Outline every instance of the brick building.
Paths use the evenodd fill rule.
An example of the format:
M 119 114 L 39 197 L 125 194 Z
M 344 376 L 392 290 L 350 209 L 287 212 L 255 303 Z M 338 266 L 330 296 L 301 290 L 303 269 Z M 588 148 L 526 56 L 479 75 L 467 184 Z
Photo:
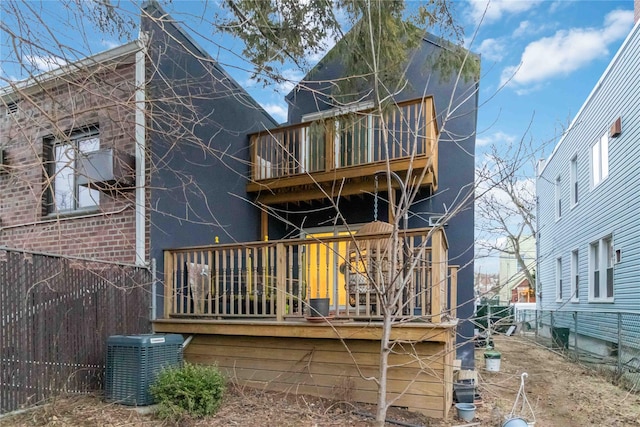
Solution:
M 3 89 L 4 110 L 0 117 L 0 128 L 3 162 L 0 177 L 0 241 L 4 246 L 134 263 L 136 254 L 135 164 L 131 160 L 135 151 L 135 89 L 136 52 L 140 52 L 140 44 L 133 42 L 74 64 Z M 79 169 L 84 155 L 97 150 L 109 151 L 123 172 L 116 182 L 104 182 L 103 190 L 79 184 L 83 177 Z M 148 240 L 148 229 L 143 233 Z
M 146 5 L 140 25 L 140 39 L 0 89 L 0 246 L 129 263 L 149 264 L 152 258 L 158 260 L 161 274 L 162 250 L 168 247 L 207 244 L 216 240 L 258 240 L 259 209 L 245 201 L 249 166 L 249 133 L 277 124 L 248 94 L 153 1 Z

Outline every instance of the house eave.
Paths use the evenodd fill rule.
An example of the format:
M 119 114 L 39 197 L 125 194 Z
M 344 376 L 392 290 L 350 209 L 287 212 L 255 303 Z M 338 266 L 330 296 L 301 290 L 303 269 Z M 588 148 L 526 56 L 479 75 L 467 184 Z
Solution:
M 53 86 L 59 83 L 59 78 L 64 76 L 71 75 L 82 70 L 115 61 L 134 54 L 142 48 L 138 40 L 133 41 L 116 47 L 62 66 L 53 70 L 42 73 L 17 82 L 11 83 L 7 86 L 0 88 L 0 97 L 5 103 L 14 101 L 20 97 L 38 92 L 45 88 Z

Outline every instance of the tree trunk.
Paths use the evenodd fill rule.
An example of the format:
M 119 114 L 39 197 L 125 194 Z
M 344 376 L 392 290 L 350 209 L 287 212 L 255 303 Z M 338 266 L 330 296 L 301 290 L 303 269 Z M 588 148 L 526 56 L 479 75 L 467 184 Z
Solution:
M 390 351 L 390 347 L 389 347 L 392 324 L 392 313 L 386 308 L 383 314 L 383 323 L 380 347 L 379 372 L 379 378 L 377 402 L 376 421 L 376 426 L 384 426 L 388 407 L 387 402 L 387 385 L 388 363 Z

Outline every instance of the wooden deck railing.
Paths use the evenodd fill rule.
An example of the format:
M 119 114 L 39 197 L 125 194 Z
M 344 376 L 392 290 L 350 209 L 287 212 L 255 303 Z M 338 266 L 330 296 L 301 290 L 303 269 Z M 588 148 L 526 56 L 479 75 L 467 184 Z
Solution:
M 419 229 L 401 232 L 405 256 L 401 253 L 397 271 L 390 271 L 390 254 L 385 246 L 389 239 L 389 235 L 346 236 L 274 241 L 190 248 L 165 251 L 165 317 L 274 318 L 282 320 L 308 317 L 310 298 L 329 298 L 331 316 L 342 318 L 360 318 L 373 319 L 381 317 L 380 293 L 374 286 L 398 286 L 406 275 L 407 283 L 395 311 L 402 317 L 417 317 L 440 323 L 444 314 L 455 315 L 455 297 L 457 267 L 448 267 L 446 238 L 442 230 Z
M 391 170 L 398 172 L 428 168 L 433 177 L 428 178 L 434 183 L 437 172 L 437 143 L 438 131 L 433 98 L 428 97 L 402 103 L 388 109 L 382 114 L 375 114 L 371 111 L 362 111 L 266 130 L 250 136 L 252 151 L 252 180 L 247 187 L 249 191 L 260 191 L 267 187 L 272 190 L 302 186 L 310 184 L 318 185 L 328 181 L 342 178 L 351 179 L 371 176 L 388 162 Z

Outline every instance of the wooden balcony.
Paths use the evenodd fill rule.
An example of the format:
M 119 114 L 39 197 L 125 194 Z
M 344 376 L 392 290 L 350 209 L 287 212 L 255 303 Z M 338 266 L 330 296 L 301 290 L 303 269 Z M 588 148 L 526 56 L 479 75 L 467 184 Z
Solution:
M 434 418 L 446 418 L 452 404 L 456 330 L 456 307 L 457 268 L 447 264 L 447 241 L 443 230 L 419 229 L 400 232 L 401 245 L 389 245 L 390 233 L 362 233 L 366 225 L 354 236 L 312 238 L 178 249 L 165 251 L 165 318 L 153 321 L 154 332 L 185 334 L 190 337 L 183 357 L 191 363 L 216 364 L 230 380 L 242 387 L 335 398 L 337 390 L 347 389 L 353 401 L 375 404 L 377 400 L 376 385 L 365 378 L 379 375 L 379 356 L 382 328 L 379 294 L 371 289 L 371 282 L 393 286 L 406 278 L 407 285 L 395 310 L 398 321 L 393 324 L 391 338 L 394 342 L 387 379 L 387 399 L 396 399 L 395 404 Z M 328 298 L 330 303 L 329 317 L 309 316 L 311 298 Z M 390 268 L 388 261 L 393 252 L 398 252 L 400 268 Z
M 373 175 L 388 168 L 403 178 L 410 173 L 418 185 L 437 187 L 438 154 L 437 143 L 439 134 L 433 97 L 420 99 L 401 103 L 388 108 L 381 114 L 376 114 L 370 110 L 319 118 L 318 120 L 281 127 L 250 135 L 252 168 L 251 179 L 246 191 L 256 193 L 258 201 L 265 204 L 305 201 L 330 197 L 355 195 L 375 191 Z
M 340 320 L 381 320 L 380 286 L 396 286 L 406 280 L 407 285 L 397 303 L 396 312 L 399 318 L 408 320 L 418 318 L 426 322 L 438 323 L 455 316 L 457 278 L 457 268 L 448 265 L 446 236 L 442 230 L 417 229 L 400 232 L 403 252 L 398 254 L 399 263 L 391 264 L 389 249 L 390 235 L 385 233 L 273 241 L 170 250 L 165 252 L 165 318 L 245 320 L 304 321 L 310 317 L 309 304 L 313 298 L 329 298 L 330 318 Z M 391 272 L 390 265 L 399 266 Z

